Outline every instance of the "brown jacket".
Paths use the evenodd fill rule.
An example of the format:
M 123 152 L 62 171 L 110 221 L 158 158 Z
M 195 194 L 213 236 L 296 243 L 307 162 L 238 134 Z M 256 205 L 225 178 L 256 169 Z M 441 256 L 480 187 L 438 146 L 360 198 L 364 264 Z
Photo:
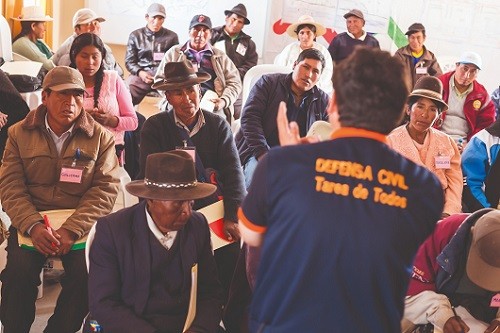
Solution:
M 25 119 L 9 128 L 8 138 L 0 171 L 0 197 L 3 208 L 12 220 L 12 226 L 24 233 L 37 222 L 44 221 L 38 211 L 57 209 L 77 209 L 63 224 L 65 229 L 69 230 L 81 237 L 87 233 L 98 218 L 110 213 L 117 196 L 119 179 L 117 174 L 118 166 L 112 134 L 94 121 L 90 115 L 84 112 L 78 117 L 70 137 L 66 140 L 59 157 L 56 147 L 45 126 L 46 107 L 42 105 L 30 112 Z M 72 165 L 77 147 L 81 152 L 80 157 L 76 162 L 76 166 L 83 169 L 82 180 L 80 184 L 59 181 L 62 166 Z
M 406 69 L 408 77 L 412 80 L 408 83 L 412 83 L 410 88 L 412 88 L 420 77 L 424 76 L 429 75 L 437 77 L 441 75 L 442 71 L 438 62 L 434 54 L 430 51 L 424 46 L 424 52 L 422 56 L 419 60 L 414 66 L 413 61 L 413 57 L 411 53 L 410 45 L 408 45 L 397 50 L 393 56 L 401 60 L 403 64 Z M 417 74 L 417 67 L 427 68 L 427 74 Z

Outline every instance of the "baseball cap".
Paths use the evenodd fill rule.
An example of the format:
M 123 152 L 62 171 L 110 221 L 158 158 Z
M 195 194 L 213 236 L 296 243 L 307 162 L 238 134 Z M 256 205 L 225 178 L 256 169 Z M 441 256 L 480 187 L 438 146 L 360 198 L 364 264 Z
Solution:
M 500 210 L 492 210 L 479 218 L 473 227 L 472 232 L 472 241 L 468 256 L 466 267 L 467 275 L 473 283 L 484 289 L 495 292 L 500 291 Z
M 355 16 L 363 20 L 364 20 L 364 16 L 362 12 L 360 10 L 356 9 L 352 9 L 352 10 L 345 14 L 344 17 L 346 19 L 351 16 Z
M 212 27 L 211 19 L 208 16 L 200 14 L 194 16 L 190 23 L 189 29 L 192 29 L 193 27 L 201 25 L 211 29 Z
M 478 69 L 481 69 L 482 65 L 482 61 L 481 57 L 478 53 L 469 51 L 462 53 L 458 62 L 456 63 L 463 64 L 471 64 L 475 65 Z
M 405 35 L 410 35 L 417 32 L 425 32 L 425 28 L 423 24 L 419 23 L 414 23 L 410 25 L 407 32 L 406 31 Z
M 57 66 L 49 71 L 45 77 L 42 86 L 43 90 L 49 89 L 55 91 L 69 90 L 72 89 L 78 90 L 85 91 L 85 86 L 82 75 L 79 71 L 73 68 L 66 66 Z
M 161 16 L 164 18 L 166 17 L 166 11 L 164 6 L 158 3 L 153 3 L 148 7 L 147 12 L 148 17 Z
M 83 24 L 87 24 L 95 20 L 100 21 L 98 22 L 103 22 L 106 20 L 103 18 L 98 16 L 92 9 L 87 8 L 83 8 L 81 9 L 80 9 L 74 14 L 72 22 L 73 22 L 73 27 L 75 27 L 78 25 Z

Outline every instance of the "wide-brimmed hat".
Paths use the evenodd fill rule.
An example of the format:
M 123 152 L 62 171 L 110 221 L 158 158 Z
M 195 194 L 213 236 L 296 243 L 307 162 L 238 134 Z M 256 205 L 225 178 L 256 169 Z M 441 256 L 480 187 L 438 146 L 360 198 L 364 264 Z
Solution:
M 472 64 L 476 66 L 480 71 L 482 66 L 482 61 L 481 57 L 478 53 L 469 51 L 465 51 L 467 52 L 462 53 L 458 62 L 456 63 L 461 64 Z
M 467 275 L 473 283 L 484 289 L 495 292 L 500 291 L 500 210 L 494 210 L 485 214 L 478 219 L 472 229 L 472 241 L 468 256 L 466 267 Z
M 447 110 L 448 106 L 442 97 L 443 90 L 443 86 L 440 80 L 435 77 L 431 76 L 422 76 L 416 83 L 413 90 L 408 97 L 410 101 L 413 97 L 423 97 L 428 98 L 438 103 L 441 107 L 442 111 Z
M 53 21 L 53 19 L 49 15 L 45 15 L 44 11 L 43 11 L 42 7 L 38 6 L 27 6 L 22 8 L 21 14 L 17 17 L 13 17 L 12 19 L 19 21 L 33 21 L 40 22 Z
M 232 14 L 235 14 L 243 18 L 244 18 L 244 22 L 246 26 L 247 25 L 251 23 L 247 17 L 247 11 L 245 5 L 244 5 L 240 3 L 232 8 L 231 10 L 225 10 L 224 13 L 227 17 L 228 16 Z
M 297 22 L 289 26 L 286 31 L 291 37 L 295 38 L 299 37 L 296 30 L 298 26 L 303 25 L 310 25 L 315 26 L 316 30 L 316 37 L 323 36 L 326 32 L 326 28 L 322 25 L 316 22 L 315 21 L 313 17 L 309 15 L 303 15 L 298 18 Z
M 183 61 L 179 62 L 169 62 L 165 64 L 164 71 L 164 77 L 160 81 L 156 81 L 152 86 L 152 89 L 162 90 L 166 91 L 178 89 L 191 86 L 208 81 L 211 77 L 210 74 L 201 72 L 196 72 L 191 62 L 189 61 Z
M 164 6 L 158 3 L 153 3 L 148 7 L 147 11 L 147 15 L 150 17 L 160 16 L 164 18 L 166 17 L 166 11 Z
M 47 73 L 43 81 L 42 87 L 43 91 L 49 89 L 53 91 L 74 90 L 78 90 L 85 91 L 85 85 L 82 74 L 77 70 L 73 68 L 66 66 L 56 66 Z
M 419 32 L 423 32 L 425 35 L 425 27 L 420 23 L 414 23 L 410 25 L 407 32 L 404 34 L 408 36 L 414 33 Z
M 104 22 L 105 20 L 104 18 L 97 15 L 92 9 L 87 8 L 83 8 L 78 10 L 77 11 L 74 15 L 72 21 L 73 27 L 75 27 L 79 25 L 87 24 L 93 22 L 93 21 Z
M 353 9 L 351 10 L 343 16 L 346 19 L 351 16 L 354 16 L 359 18 L 363 20 L 364 22 L 364 14 L 358 9 Z
M 193 159 L 187 152 L 180 150 L 173 150 L 173 151 L 151 154 L 147 156 L 144 180 L 138 180 L 130 182 L 126 186 L 126 190 L 133 195 L 141 198 L 166 201 L 179 200 L 193 200 L 203 198 L 208 196 L 215 192 L 217 186 L 210 184 L 197 182 L 195 167 Z

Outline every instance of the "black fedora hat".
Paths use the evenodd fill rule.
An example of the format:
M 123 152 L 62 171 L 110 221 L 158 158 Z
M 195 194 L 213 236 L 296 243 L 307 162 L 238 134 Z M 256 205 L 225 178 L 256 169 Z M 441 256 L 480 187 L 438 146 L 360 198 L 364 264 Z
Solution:
M 195 168 L 193 159 L 187 152 L 180 150 L 174 150 L 172 151 L 147 155 L 145 174 L 144 180 L 138 180 L 130 182 L 126 186 L 126 190 L 133 195 L 142 198 L 165 201 L 176 200 L 193 200 L 203 198 L 208 196 L 215 192 L 217 186 L 210 184 L 197 182 Z
M 191 86 L 197 84 L 208 81 L 211 77 L 209 73 L 204 73 L 196 72 L 191 62 L 187 61 L 183 61 L 179 62 L 169 62 L 165 64 L 164 71 L 164 77 L 157 81 L 152 84 L 152 89 L 162 90 L 166 91 L 178 89 Z
M 224 13 L 227 17 L 228 16 L 234 13 L 235 14 L 239 16 L 244 18 L 244 22 L 246 26 L 247 25 L 251 23 L 247 17 L 247 11 L 245 5 L 240 3 L 232 8 L 231 10 L 225 10 Z

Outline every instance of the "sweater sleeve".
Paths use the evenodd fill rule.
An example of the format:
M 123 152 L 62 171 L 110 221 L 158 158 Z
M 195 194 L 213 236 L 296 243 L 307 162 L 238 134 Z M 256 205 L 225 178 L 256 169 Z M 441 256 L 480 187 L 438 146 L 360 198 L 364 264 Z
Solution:
M 486 197 L 484 192 L 483 187 L 487 174 L 490 165 L 488 159 L 487 148 L 484 142 L 477 137 L 473 137 L 466 147 L 462 155 L 462 167 L 466 182 L 472 194 L 479 203 L 484 207 L 489 207 L 491 206 Z
M 450 168 L 446 170 L 445 174 L 447 181 L 447 187 L 445 190 L 445 203 L 443 211 L 444 213 L 448 213 L 450 215 L 461 212 L 461 206 L 463 183 L 463 176 L 461 166 L 461 156 L 457 146 L 454 140 L 450 136 L 448 139 L 450 143 L 453 148 L 454 154 L 451 158 L 450 164 Z
M 117 74 L 116 79 L 116 96 L 118 103 L 119 109 L 119 113 L 117 116 L 119 121 L 117 126 L 114 130 L 121 131 L 132 131 L 137 129 L 138 123 L 138 119 L 135 111 L 133 105 L 131 95 L 124 82 Z

